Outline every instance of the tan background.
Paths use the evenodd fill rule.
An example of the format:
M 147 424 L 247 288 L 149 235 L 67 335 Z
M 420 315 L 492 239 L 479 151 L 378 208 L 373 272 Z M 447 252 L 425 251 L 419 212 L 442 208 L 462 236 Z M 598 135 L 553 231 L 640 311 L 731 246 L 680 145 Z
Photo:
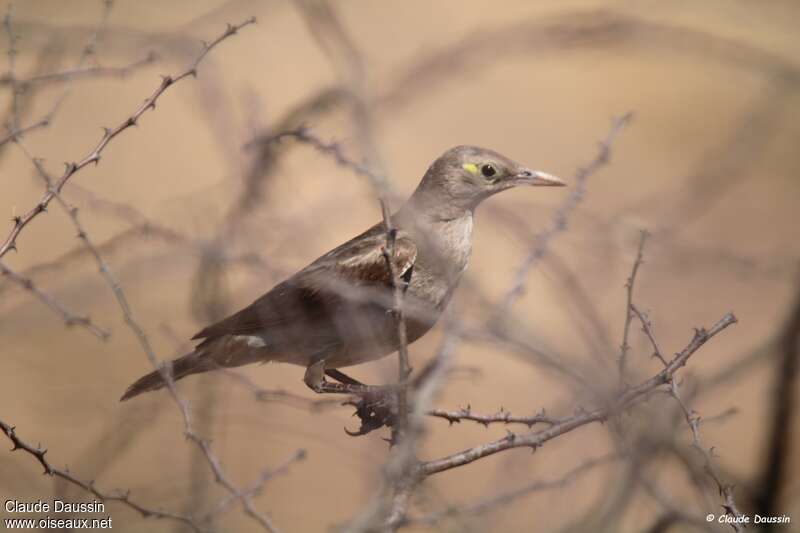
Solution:
M 591 177 L 588 195 L 552 248 L 552 256 L 530 275 L 527 294 L 513 309 L 539 340 L 585 362 L 593 358 L 578 328 L 585 309 L 565 287 L 563 265 L 573 273 L 596 307 L 610 342 L 598 356 L 613 366 L 622 332 L 625 284 L 641 227 L 652 232 L 636 293 L 669 354 L 687 343 L 693 326 L 708 326 L 732 309 L 741 321 L 694 356 L 685 375 L 708 377 L 767 341 L 779 328 L 795 292 L 798 239 L 798 71 L 800 5 L 792 1 L 511 2 L 339 2 L 337 11 L 365 59 L 370 96 L 374 97 L 378 142 L 392 183 L 405 196 L 435 157 L 454 144 L 485 144 L 531 166 L 572 180 L 577 167 L 591 161 L 614 116 L 633 110 L 637 117 L 615 144 L 611 165 Z M 100 198 L 135 206 L 146 217 L 198 241 L 210 239 L 239 192 L 250 154 L 242 148 L 256 128 L 273 123 L 294 105 L 337 80 L 292 3 L 239 1 L 117 2 L 96 57 L 105 66 L 128 64 L 154 49 L 161 59 L 125 78 L 75 81 L 52 126 L 28 136 L 28 144 L 54 174 L 89 151 L 105 127 L 119 123 L 155 88 L 159 74 L 178 72 L 227 23 L 256 15 L 260 21 L 213 51 L 195 81 L 187 80 L 166 92 L 157 109 L 111 144 L 99 165 L 76 174 L 73 181 Z M 116 400 L 127 385 L 150 368 L 89 256 L 33 272 L 39 285 L 114 333 L 105 344 L 78 328 L 66 329 L 57 317 L 17 287 L 0 284 L 0 417 L 16 425 L 21 436 L 50 448 L 49 459 L 107 488 L 127 488 L 146 504 L 182 511 L 206 507 L 224 494 L 182 435 L 179 413 L 164 392 L 120 404 Z M 377 433 L 354 440 L 341 430 L 356 424 L 345 406 L 315 413 L 278 403 L 260 403 L 225 375 L 180 382 L 231 479 L 245 487 L 263 467 L 280 463 L 300 447 L 309 457 L 269 483 L 256 502 L 285 531 L 323 531 L 354 516 L 373 493 L 388 448 Z M 244 306 L 290 272 L 379 219 L 379 212 L 368 184 L 306 147 L 297 146 L 281 161 L 255 211 L 229 245 L 234 252 L 258 252 L 276 272 L 229 263 L 223 275 L 232 306 Z M 161 357 L 172 357 L 202 324 L 189 299 L 199 259 L 196 251 L 142 236 L 105 253 Z M 501 405 L 516 414 L 569 414 L 580 402 L 562 379 L 494 346 L 467 343 L 458 350 L 456 373 L 436 405 L 494 413 Z M 479 499 L 534 479 L 553 478 L 612 445 L 605 426 L 579 428 L 531 455 L 527 449 L 508 452 L 430 479 L 419 494 L 422 512 Z M 493 302 L 500 301 L 523 255 L 570 190 L 531 190 L 506 192 L 479 210 L 469 279 Z M 708 418 L 734 407 L 737 414 L 702 427 L 704 442 L 716 447 L 725 476 L 746 488 L 761 467 L 774 364 L 766 358 L 735 380 L 704 395 L 692 406 Z M 441 525 L 447 531 L 549 531 L 581 520 L 597 501 L 621 486 L 620 472 L 608 467 L 563 490 L 531 495 L 501 510 Z M 21 37 L 18 74 L 32 73 L 38 52 L 54 37 L 61 55 L 56 66 L 69 67 L 101 17 L 99 1 L 16 1 L 13 20 Z M 19 271 L 56 259 L 79 245 L 67 218 L 54 206 L 21 235 L 18 252 L 4 259 Z M 6 145 L 0 154 L 0 218 L 6 220 L 35 204 L 43 186 L 18 148 Z M 0 454 L 0 498 L 34 499 L 55 493 L 30 456 Z M 432 458 L 505 435 L 505 429 L 431 420 L 420 456 Z M 100 244 L 131 225 L 68 185 L 63 195 L 78 206 L 92 238 Z M 255 382 L 310 397 L 300 368 L 276 365 L 243 369 Z M 658 504 L 642 494 L 620 513 L 614 530 L 640 531 L 658 516 Z M 662 399 L 639 411 L 649 431 L 677 432 L 682 446 L 689 441 L 686 426 L 670 426 L 671 403 Z M 340 110 L 308 124 L 325 139 L 339 139 L 356 156 L 348 115 Z M 676 497 L 704 513 L 680 469 L 668 464 L 653 475 Z M 108 505 L 116 529 L 131 531 L 174 530 L 168 521 L 143 521 L 126 506 Z M 635 331 L 632 355 L 640 378 L 657 371 L 644 339 Z M 350 369 L 366 382 L 392 379 L 393 359 Z M 26 115 L 31 120 L 46 112 L 65 87 L 56 84 L 38 93 Z M 221 531 L 251 531 L 257 527 L 236 508 L 220 518 Z M 436 351 L 437 333 L 412 346 L 412 364 L 419 368 Z M 602 28 L 597 35 L 572 41 L 547 28 L 592 25 Z M 791 475 L 785 511 L 800 523 L 798 476 Z M 451 47 L 459 54 L 407 79 L 415 65 Z M 475 305 L 465 290 L 456 305 Z

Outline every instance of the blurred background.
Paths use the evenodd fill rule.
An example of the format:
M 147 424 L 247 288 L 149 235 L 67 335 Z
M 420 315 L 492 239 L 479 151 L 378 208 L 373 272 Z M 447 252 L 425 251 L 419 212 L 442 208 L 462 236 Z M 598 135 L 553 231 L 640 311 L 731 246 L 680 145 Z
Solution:
M 2 78 L 3 143 L 0 147 L 0 216 L 6 225 L 36 204 L 45 187 L 27 155 L 4 134 L 49 119 L 23 135 L 24 145 L 55 176 L 90 152 L 104 132 L 129 116 L 158 85 L 160 74 L 179 74 L 227 24 L 255 15 L 259 21 L 213 49 L 192 78 L 166 90 L 156 109 L 110 143 L 100 162 L 77 173 L 62 191 L 121 286 L 160 359 L 190 350 L 189 338 L 206 324 L 244 306 L 297 269 L 381 219 L 371 184 L 310 147 L 292 142 L 246 144 L 303 124 L 359 162 L 365 154 L 353 108 L 368 110 L 371 143 L 399 201 L 411 192 L 431 162 L 454 144 L 480 144 L 574 184 L 576 172 L 593 161 L 615 118 L 632 110 L 634 117 L 613 143 L 610 163 L 588 177 L 585 194 L 526 279 L 524 295 L 510 308 L 515 329 L 565 367 L 599 384 L 614 377 L 625 319 L 626 285 L 643 228 L 650 232 L 634 293 L 667 355 L 683 349 L 696 327 L 709 327 L 730 310 L 740 321 L 699 351 L 680 374 L 685 400 L 702 416 L 701 435 L 744 513 L 767 509 L 800 522 L 800 497 L 796 379 L 800 246 L 798 228 L 800 6 L 795 2 L 679 1 L 334 2 L 228 1 L 116 2 L 27 0 L 1 4 L 17 37 L 14 72 Z M 118 403 L 125 386 L 152 368 L 125 321 L 112 293 L 66 215 L 55 203 L 24 230 L 3 262 L 70 309 L 112 333 L 105 341 L 65 322 L 20 285 L 0 276 L 0 417 L 27 440 L 48 447 L 48 460 L 108 489 L 128 489 L 139 503 L 200 517 L 226 496 L 195 446 L 184 439 L 181 414 L 165 391 Z M 274 364 L 187 378 L 177 388 L 191 404 L 196 431 L 210 440 L 231 482 L 249 487 L 264 468 L 280 466 L 300 448 L 308 454 L 266 484 L 253 503 L 284 531 L 328 531 L 358 515 L 375 492 L 388 451 L 386 430 L 352 439 L 342 429 L 358 427 L 351 408 L 319 401 L 302 382 L 303 368 Z M 553 490 L 538 491 L 476 513 L 456 511 L 433 523 L 411 523 L 408 531 L 703 531 L 674 512 L 721 513 L 720 498 L 691 447 L 691 433 L 672 399 L 657 395 L 621 418 L 626 442 L 643 451 L 635 469 L 627 460 L 606 462 Z M 494 342 L 462 340 L 435 407 L 493 413 L 568 415 L 595 404 L 567 376 L 527 352 Z M 522 262 L 575 188 L 511 190 L 480 206 L 471 265 L 453 304 L 455 313 L 478 328 L 507 293 Z M 512 450 L 427 479 L 412 498 L 411 517 L 467 506 L 538 480 L 551 480 L 621 446 L 610 425 L 594 424 L 566 434 L 536 451 Z M 84 502 L 92 497 L 40 473 L 40 465 L 21 453 L 0 453 L 0 499 L 64 498 Z M 507 427 L 428 419 L 418 455 L 427 460 L 505 436 Z M 630 336 L 629 381 L 636 384 L 661 369 L 635 321 Z M 115 528 L 127 531 L 183 531 L 186 527 L 166 520 L 143 519 L 126 505 L 108 504 Z M 351 368 L 349 374 L 369 383 L 391 382 L 396 375 L 396 357 Z M 259 525 L 234 505 L 212 520 L 219 531 L 258 531 Z M 437 352 L 440 328 L 410 347 L 412 366 L 419 369 Z M 337 30 L 347 46 L 332 45 L 324 23 Z M 2 35 L 2 72 L 7 72 L 8 31 Z M 10 80 L 31 80 L 13 100 Z M 40 76 L 97 66 L 104 67 L 72 76 Z M 259 395 L 255 387 L 286 393 Z M 800 530 L 795 522 L 775 530 Z

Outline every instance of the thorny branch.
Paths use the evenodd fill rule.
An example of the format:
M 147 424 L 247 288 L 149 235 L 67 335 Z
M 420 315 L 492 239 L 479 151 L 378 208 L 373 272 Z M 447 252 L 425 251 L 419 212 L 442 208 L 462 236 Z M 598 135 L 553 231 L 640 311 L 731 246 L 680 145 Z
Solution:
M 139 118 L 149 109 L 154 109 L 159 96 L 170 86 L 189 76 L 196 76 L 197 67 L 210 50 L 225 39 L 235 34 L 241 28 L 255 22 L 255 18 L 251 18 L 236 26 L 228 25 L 224 33 L 210 43 L 204 43 L 202 51 L 187 70 L 174 77 L 166 76 L 156 90 L 132 115 L 113 130 L 106 129 L 102 139 L 91 152 L 78 163 L 68 164 L 64 174 L 55 182 L 50 178 L 39 161 L 27 151 L 19 138 L 14 139 L 31 159 L 39 172 L 48 184 L 47 191 L 37 205 L 24 216 L 15 219 L 14 227 L 0 250 L 0 257 L 15 247 L 16 238 L 24 227 L 39 214 L 45 211 L 48 204 L 55 198 L 66 210 L 76 228 L 80 237 L 94 256 L 122 311 L 126 324 L 133 332 L 151 364 L 161 372 L 171 395 L 180 409 L 183 418 L 185 436 L 200 449 L 214 475 L 216 482 L 228 490 L 234 499 L 241 501 L 246 514 L 255 520 L 265 529 L 273 533 L 278 531 L 270 518 L 255 509 L 248 493 L 240 491 L 225 476 L 218 458 L 213 454 L 209 441 L 203 439 L 193 430 L 188 404 L 178 396 L 172 377 L 166 367 L 160 365 L 148 337 L 135 319 L 126 295 L 95 247 L 91 242 L 77 215 L 77 210 L 69 207 L 61 197 L 60 192 L 71 176 L 90 163 L 98 163 L 102 152 L 109 142 L 123 131 L 136 124 Z
M 539 414 L 531 416 L 515 416 L 502 407 L 496 414 L 484 415 L 473 413 L 470 406 L 455 411 L 448 411 L 440 409 L 432 409 L 425 413 L 429 416 L 445 419 L 451 424 L 463 421 L 471 421 L 486 426 L 494 423 L 511 424 L 520 424 L 528 426 L 530 429 L 533 425 L 542 424 L 553 425 L 557 423 L 558 419 L 546 415 L 543 409 Z
M 195 77 L 200 63 L 211 50 L 225 39 L 235 34 L 242 28 L 255 22 L 255 18 L 250 18 L 239 24 L 227 26 L 226 30 L 212 42 L 203 44 L 203 50 L 186 70 L 175 76 L 163 76 L 160 84 L 152 94 L 129 116 L 113 129 L 105 128 L 104 133 L 100 140 L 90 152 L 77 162 L 66 163 L 64 172 L 42 196 L 36 204 L 23 215 L 14 217 L 12 228 L 0 247 L 0 259 L 11 250 L 16 250 L 16 243 L 19 235 L 28 224 L 42 213 L 46 212 L 48 206 L 56 194 L 60 192 L 72 176 L 90 164 L 98 164 L 103 152 L 110 142 L 128 128 L 135 126 L 142 115 L 149 110 L 154 110 L 159 97 L 171 86 L 188 77 Z
M 739 518 L 743 516 L 736 505 L 733 493 L 733 486 L 722 481 L 721 476 L 713 461 L 714 448 L 708 449 L 702 444 L 700 437 L 700 430 L 701 418 L 698 413 L 688 407 L 681 395 L 677 380 L 671 374 L 667 382 L 667 391 L 676 401 L 680 408 L 691 431 L 692 439 L 692 447 L 704 458 L 703 470 L 715 484 L 723 500 L 722 506 L 726 514 L 734 518 Z M 650 341 L 654 351 L 653 355 L 663 363 L 665 369 L 669 367 L 652 331 L 652 325 L 649 320 L 644 314 L 631 304 L 630 310 L 635 314 L 642 324 L 642 330 Z M 742 531 L 743 527 L 738 521 L 734 520 L 730 524 L 735 531 Z
M 0 261 L 0 269 L 6 276 L 34 294 L 49 307 L 61 315 L 68 326 L 78 324 L 82 325 L 102 339 L 106 339 L 110 335 L 104 330 L 100 329 L 93 325 L 91 319 L 87 317 L 79 317 L 72 314 L 52 296 L 47 294 L 33 284 L 32 280 L 14 272 Z M 11 111 L 12 121 L 11 129 L 19 130 L 20 118 L 20 112 L 18 97 L 22 90 L 16 80 L 16 64 L 15 59 L 17 52 L 15 45 L 17 38 L 12 27 L 11 18 L 11 4 L 9 4 L 8 11 L 4 19 L 4 26 L 8 35 L 9 45 L 8 55 L 9 59 L 8 77 L 11 81 L 12 101 Z M 32 156 L 24 145 L 20 136 L 15 136 L 13 140 L 33 163 L 37 171 L 45 182 L 48 190 L 52 188 L 52 180 L 44 169 L 41 161 Z M 55 196 L 59 203 L 70 216 L 78 231 L 78 235 L 86 242 L 88 248 L 94 251 L 97 257 L 96 250 L 91 244 L 77 217 L 77 212 L 70 209 L 64 200 L 56 192 Z M 81 57 L 81 63 L 88 54 L 97 35 L 96 33 Z M 106 16 L 111 4 L 107 4 Z
M 658 391 L 671 390 L 675 385 L 674 374 L 688 362 L 689 358 L 709 340 L 737 321 L 733 313 L 728 313 L 709 329 L 697 329 L 686 347 L 669 361 L 665 359 L 664 370 L 635 386 L 622 389 L 614 397 L 604 401 L 601 406 L 589 411 L 580 408 L 574 415 L 560 419 L 545 417 L 543 412 L 539 418 L 516 419 L 503 411 L 495 416 L 474 416 L 467 410 L 450 413 L 443 411 L 428 410 L 427 413 L 453 421 L 464 419 L 486 424 L 493 422 L 519 422 L 529 424 L 540 422 L 547 423 L 550 427 L 528 434 L 519 434 L 508 431 L 506 437 L 437 459 L 422 462 L 414 461 L 414 468 L 395 482 L 391 511 L 387 515 L 386 529 L 394 530 L 407 523 L 407 511 L 410 495 L 415 486 L 431 475 L 462 466 L 503 451 L 515 448 L 526 447 L 535 451 L 545 443 L 567 433 L 593 422 L 602 422 L 631 408 Z M 731 488 L 720 484 L 720 491 L 725 495 L 725 511 L 737 516 Z M 351 530 L 356 531 L 373 531 L 363 524 Z M 641 244 L 636 262 L 641 264 Z M 631 286 L 636 279 L 632 275 Z
M 642 325 L 642 330 L 645 334 L 653 347 L 653 352 L 652 357 L 656 358 L 665 366 L 668 364 L 653 334 L 651 323 L 644 313 L 637 308 L 633 303 L 629 303 L 629 309 L 638 318 Z
M 104 67 L 96 65 L 87 67 L 78 66 L 58 72 L 47 73 L 36 75 L 23 79 L 18 79 L 10 72 L 0 78 L 0 86 L 7 85 L 11 86 L 12 93 L 19 96 L 33 87 L 40 87 L 50 84 L 68 82 L 78 79 L 109 76 L 124 78 L 139 68 L 154 63 L 158 57 L 155 53 L 151 52 L 141 59 L 121 67 Z M 56 98 L 50 109 L 38 120 L 25 126 L 21 126 L 21 120 L 16 118 L 13 125 L 6 124 L 7 133 L 0 138 L 0 147 L 35 130 L 49 126 L 65 98 L 66 93 Z M 18 106 L 11 112 L 14 116 L 19 118 L 19 110 Z
M 720 332 L 736 322 L 734 315 L 730 313 L 723 316 L 711 329 L 697 329 L 686 347 L 671 360 L 661 372 L 637 385 L 623 391 L 602 406 L 589 411 L 580 409 L 573 415 L 565 418 L 549 420 L 552 424 L 547 428 L 527 434 L 519 434 L 508 431 L 504 438 L 480 445 L 441 458 L 416 463 L 408 478 L 400 487 L 414 487 L 428 477 L 435 474 L 463 466 L 497 453 L 515 448 L 526 447 L 535 451 L 547 442 L 574 430 L 594 422 L 602 422 L 633 407 L 650 396 L 654 392 L 672 383 L 674 374 L 687 363 L 688 359 L 709 340 Z M 402 498 L 404 508 L 393 514 L 392 528 L 397 528 L 407 523 L 406 511 L 408 492 L 398 492 L 396 496 Z M 358 531 L 365 531 L 369 529 L 354 529 Z
M 160 371 L 174 400 L 180 409 L 183 417 L 185 436 L 200 449 L 214 475 L 215 481 L 229 491 L 232 496 L 241 501 L 245 512 L 265 529 L 273 533 L 279 531 L 269 518 L 256 510 L 249 495 L 239 490 L 228 480 L 223 471 L 219 460 L 211 449 L 210 442 L 199 436 L 193 429 L 188 404 L 179 397 L 171 375 L 166 367 L 159 364 L 154 352 L 144 332 L 133 319 L 130 308 L 119 285 L 115 285 L 114 291 L 125 316 L 126 322 L 134 332 L 152 365 Z M 224 33 L 210 44 L 204 44 L 202 52 L 186 71 L 174 78 L 166 77 L 159 88 L 132 117 L 136 120 L 150 105 L 154 108 L 156 99 L 170 85 L 190 75 L 196 75 L 196 69 L 203 58 L 213 47 L 226 38 L 234 34 L 242 27 L 255 22 L 255 18 L 251 18 L 236 26 L 229 25 Z M 104 139 L 114 138 L 108 131 Z M 95 153 L 99 157 L 99 152 L 96 148 Z M 125 128 L 125 122 L 119 131 Z
M 618 365 L 620 386 L 624 386 L 625 376 L 625 368 L 626 360 L 630 347 L 628 340 L 630 327 L 633 315 L 633 294 L 636 277 L 639 269 L 643 261 L 643 252 L 646 241 L 649 235 L 646 230 L 642 230 L 641 233 L 636 258 L 633 264 L 631 272 L 625 284 L 626 292 L 626 311 L 624 323 L 622 341 L 620 347 L 620 354 L 618 360 Z
M 98 267 L 100 273 L 114 293 L 123 309 L 129 308 L 126 299 L 119 283 L 88 234 L 78 215 L 78 208 L 70 205 L 65 201 L 59 193 L 54 191 L 53 194 L 57 202 L 67 214 L 71 221 L 77 233 L 78 237 L 93 257 Z M 30 160 L 34 166 L 37 172 L 44 181 L 48 190 L 52 190 L 53 183 L 52 179 L 45 169 L 41 160 L 34 157 L 23 142 L 21 138 L 17 138 L 14 142 Z
M 198 533 L 205 531 L 191 517 L 157 509 L 150 508 L 142 505 L 130 498 L 130 491 L 123 491 L 107 492 L 100 489 L 91 481 L 83 481 L 74 475 L 67 469 L 62 470 L 52 466 L 46 458 L 47 449 L 44 449 L 40 446 L 35 447 L 22 440 L 17 434 L 14 427 L 0 420 L 0 429 L 11 441 L 13 445 L 11 451 L 22 450 L 34 457 L 44 469 L 44 474 L 60 478 L 94 495 L 103 501 L 110 501 L 122 503 L 138 512 L 145 518 L 151 517 L 163 519 L 170 519 L 183 523 Z
M 602 407 L 587 411 L 582 411 L 574 415 L 560 420 L 549 428 L 525 435 L 510 433 L 504 438 L 468 449 L 442 458 L 421 463 L 418 468 L 418 475 L 425 477 L 473 462 L 487 456 L 512 448 L 527 447 L 535 450 L 548 441 L 590 423 L 606 420 L 609 416 L 630 408 L 643 400 L 651 393 L 669 384 L 673 376 L 699 348 L 720 332 L 737 321 L 733 314 L 728 313 L 709 329 L 696 329 L 693 337 L 684 349 L 674 357 L 662 371 L 636 386 L 627 389 L 616 396 L 608 407 Z

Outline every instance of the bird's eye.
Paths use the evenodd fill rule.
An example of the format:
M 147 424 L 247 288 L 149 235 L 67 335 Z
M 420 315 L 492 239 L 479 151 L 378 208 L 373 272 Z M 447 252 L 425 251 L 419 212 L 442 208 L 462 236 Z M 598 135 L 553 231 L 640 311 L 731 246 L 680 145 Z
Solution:
M 496 173 L 496 170 L 494 166 L 490 164 L 484 164 L 481 168 L 481 172 L 484 177 L 489 178 L 493 177 Z

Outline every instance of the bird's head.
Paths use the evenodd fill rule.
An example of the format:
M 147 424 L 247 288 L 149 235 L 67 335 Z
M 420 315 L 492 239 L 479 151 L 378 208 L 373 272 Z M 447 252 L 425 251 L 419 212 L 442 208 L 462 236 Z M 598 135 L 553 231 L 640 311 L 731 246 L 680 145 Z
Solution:
M 439 204 L 443 201 L 454 207 L 472 210 L 483 200 L 499 192 L 519 185 L 538 186 L 563 186 L 567 184 L 560 179 L 547 173 L 527 168 L 492 150 L 473 146 L 458 146 L 447 151 L 434 162 L 426 173 L 415 195 L 437 197 Z

